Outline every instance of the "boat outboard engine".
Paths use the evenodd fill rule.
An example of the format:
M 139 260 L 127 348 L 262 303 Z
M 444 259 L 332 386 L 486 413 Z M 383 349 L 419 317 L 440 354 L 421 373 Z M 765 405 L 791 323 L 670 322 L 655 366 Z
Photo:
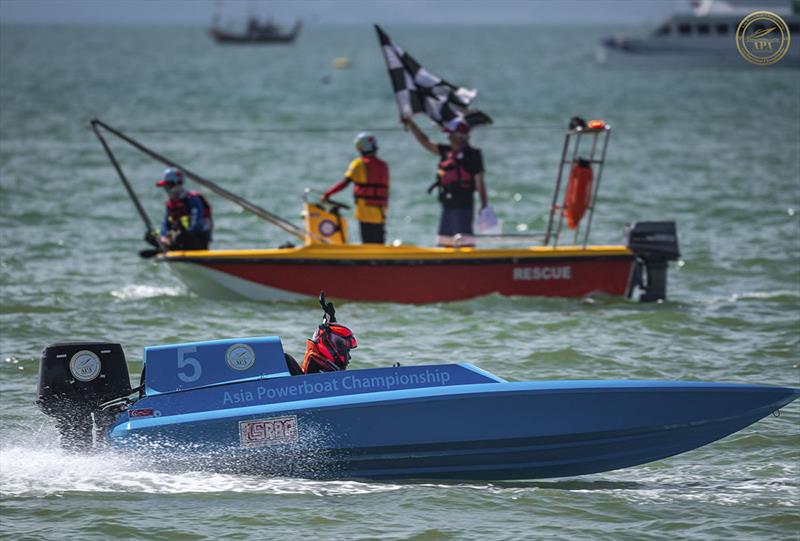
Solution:
M 111 425 L 124 404 L 119 403 L 101 408 L 105 404 L 116 399 L 124 399 L 132 393 L 127 365 L 122 347 L 117 343 L 94 342 L 63 342 L 50 345 L 44 349 L 40 362 L 37 404 L 44 413 L 55 418 L 61 437 L 62 446 L 76 451 L 91 448 L 96 438 L 95 431 L 103 431 Z
M 636 264 L 629 282 L 627 296 L 631 296 L 637 286 L 643 290 L 639 300 L 643 302 L 650 302 L 666 299 L 668 261 L 677 260 L 680 256 L 675 221 L 663 221 L 661 222 L 636 222 L 627 226 L 625 232 L 627 247 L 636 254 Z

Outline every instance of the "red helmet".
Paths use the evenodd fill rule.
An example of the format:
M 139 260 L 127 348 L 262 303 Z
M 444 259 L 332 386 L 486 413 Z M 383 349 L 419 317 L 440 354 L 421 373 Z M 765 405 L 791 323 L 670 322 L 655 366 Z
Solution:
M 340 370 L 346 368 L 350 360 L 350 350 L 356 348 L 358 344 L 356 338 L 350 329 L 345 326 L 338 323 L 329 323 L 319 327 L 312 336 L 312 340 L 317 346 L 318 351 L 325 357 L 336 365 Z

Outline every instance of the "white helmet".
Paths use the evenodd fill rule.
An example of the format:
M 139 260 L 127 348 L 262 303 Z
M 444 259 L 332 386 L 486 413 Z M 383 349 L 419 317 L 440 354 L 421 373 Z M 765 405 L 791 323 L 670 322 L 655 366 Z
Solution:
M 184 175 L 182 171 L 174 167 L 169 167 L 163 171 L 161 178 L 156 184 L 157 187 L 170 187 L 178 185 L 182 185 L 184 181 Z
M 367 132 L 361 132 L 356 137 L 354 141 L 355 147 L 362 154 L 374 153 L 378 148 L 377 140 L 374 135 Z

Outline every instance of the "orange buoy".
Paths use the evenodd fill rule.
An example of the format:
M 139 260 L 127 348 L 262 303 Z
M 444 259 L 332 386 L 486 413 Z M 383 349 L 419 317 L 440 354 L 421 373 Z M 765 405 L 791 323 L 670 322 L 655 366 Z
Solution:
M 586 211 L 590 204 L 593 178 L 593 174 L 590 161 L 579 158 L 572 166 L 564 201 L 564 214 L 567 224 L 570 229 L 575 229 Z

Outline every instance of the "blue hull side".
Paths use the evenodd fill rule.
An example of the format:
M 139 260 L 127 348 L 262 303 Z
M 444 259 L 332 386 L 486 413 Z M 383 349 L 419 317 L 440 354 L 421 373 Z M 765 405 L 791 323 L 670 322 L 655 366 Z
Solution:
M 147 448 L 150 441 L 163 450 L 166 442 L 197 460 L 208 460 L 203 466 L 261 473 L 312 477 L 500 479 L 531 479 L 589 474 L 638 465 L 691 450 L 732 434 L 791 402 L 799 395 L 797 390 L 777 387 L 705 383 L 584 381 L 559 382 L 491 383 L 368 393 L 164 416 L 121 423 L 112 429 L 110 438 L 117 445 Z M 272 425 L 275 419 L 292 419 L 296 429 L 293 441 L 271 440 L 254 445 L 244 444 L 243 427 Z

